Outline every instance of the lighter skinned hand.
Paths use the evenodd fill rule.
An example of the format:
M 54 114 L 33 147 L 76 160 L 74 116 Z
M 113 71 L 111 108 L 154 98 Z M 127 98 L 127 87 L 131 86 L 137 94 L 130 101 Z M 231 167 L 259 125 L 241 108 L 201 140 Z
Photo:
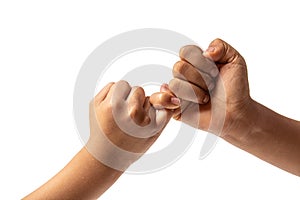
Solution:
M 104 164 L 118 170 L 123 171 L 131 164 L 139 158 L 157 139 L 173 114 L 171 109 L 179 107 L 172 103 L 172 96 L 166 93 L 158 95 L 154 95 L 152 98 L 154 102 L 162 98 L 164 99 L 164 106 L 170 110 L 160 109 L 156 109 L 149 103 L 149 97 L 146 97 L 144 91 L 141 87 L 132 87 L 125 81 L 118 81 L 120 82 L 107 84 L 95 97 L 90 104 L 90 137 L 86 146 L 89 152 L 97 159 Z

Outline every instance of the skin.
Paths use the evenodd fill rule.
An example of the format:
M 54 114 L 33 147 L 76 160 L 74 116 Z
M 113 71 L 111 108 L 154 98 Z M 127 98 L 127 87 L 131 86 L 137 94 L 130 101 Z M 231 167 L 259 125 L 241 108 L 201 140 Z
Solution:
M 296 175 L 300 176 L 300 122 L 282 116 L 256 102 L 250 97 L 248 84 L 246 63 L 240 54 L 228 44 L 217 38 L 204 53 L 199 47 L 193 46 L 183 47 L 180 52 L 181 60 L 174 65 L 173 71 L 174 79 L 170 81 L 169 86 L 165 83 L 161 88 L 161 92 L 154 94 L 150 97 L 146 97 L 142 88 L 133 88 L 124 81 L 108 84 L 96 96 L 90 104 L 90 138 L 86 146 L 56 175 L 46 183 L 23 199 L 96 199 L 103 194 L 124 172 L 115 168 L 125 169 L 143 155 L 159 136 L 172 115 L 175 119 L 180 120 L 194 127 L 215 133 L 225 140 L 270 163 Z M 221 132 L 211 125 L 222 119 L 217 116 L 213 116 L 212 107 L 217 110 L 225 110 L 225 120 Z M 128 131 L 124 132 L 124 128 L 129 122 L 146 128 L 139 132 L 141 137 L 137 137 Z M 109 139 L 113 146 L 131 153 L 129 157 L 124 158 L 122 153 L 111 147 L 104 138 Z M 117 120 L 112 110 L 122 110 Z M 155 109 L 163 110 L 157 114 L 164 117 L 155 116 Z M 110 158 L 119 158 L 123 158 L 115 160 Z
M 140 87 L 131 87 L 126 81 L 120 81 L 116 83 L 110 83 L 101 90 L 90 103 L 90 128 L 91 134 L 88 142 L 63 169 L 50 180 L 35 191 L 23 198 L 26 199 L 96 199 L 102 194 L 122 175 L 124 170 L 146 152 L 159 136 L 163 129 L 170 119 L 173 113 L 170 109 L 178 108 L 178 99 L 167 93 L 154 95 L 150 98 L 155 102 L 163 102 L 164 107 L 169 109 L 155 110 L 149 101 L 149 97 L 145 97 L 144 90 Z M 148 137 L 136 137 L 124 132 L 124 125 L 128 123 L 135 123 L 143 132 L 138 133 L 142 135 L 152 130 L 151 135 L 147 134 L 143 136 L 150 136 Z M 123 156 L 122 151 L 114 151 L 116 147 L 123 150 L 134 156 L 129 156 L 128 158 L 114 159 Z M 113 112 L 114 108 L 118 111 L 125 110 L 125 112 L 118 115 L 114 116 Z M 107 145 L 107 141 L 101 136 L 105 136 L 113 145 Z M 115 117 L 119 117 L 123 114 L 117 124 Z M 164 116 L 159 118 L 158 115 Z M 120 166 L 123 170 L 119 170 Z M 102 163 L 105 162 L 109 161 L 109 163 Z
M 242 56 L 232 47 L 228 44 L 220 39 L 213 40 L 207 49 L 204 53 L 199 47 L 193 46 L 186 46 L 181 49 L 180 54 L 181 60 L 174 65 L 173 71 L 174 79 L 170 81 L 169 85 L 162 85 L 161 91 L 181 98 L 181 108 L 176 110 L 173 117 L 197 128 L 214 133 L 230 143 L 258 157 L 263 160 L 300 177 L 300 122 L 283 116 L 269 109 L 255 101 L 250 97 L 246 63 Z M 218 111 L 225 110 L 225 120 L 221 130 L 218 131 L 216 127 L 209 126 L 216 123 L 222 119 L 217 115 L 212 117 L 212 107 Z M 183 87 L 186 91 L 190 87 L 194 93 L 195 98 L 191 98 L 190 94 L 183 92 Z M 207 104 L 202 105 L 205 99 L 208 94 L 210 94 L 210 100 Z M 206 84 L 201 74 L 208 76 Z M 211 61 L 217 65 L 206 64 Z M 210 88 L 206 85 L 212 85 Z

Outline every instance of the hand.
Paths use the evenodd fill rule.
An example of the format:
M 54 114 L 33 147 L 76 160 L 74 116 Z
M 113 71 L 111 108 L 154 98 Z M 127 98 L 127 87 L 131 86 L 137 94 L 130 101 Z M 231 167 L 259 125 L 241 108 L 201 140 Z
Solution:
M 144 90 L 140 87 L 131 87 L 126 81 L 120 81 L 116 83 L 111 83 L 104 87 L 95 97 L 90 104 L 90 130 L 91 134 L 87 146 L 88 151 L 97 159 L 104 164 L 118 170 L 123 171 L 136 160 L 155 142 L 173 114 L 171 110 L 160 109 L 156 111 L 149 101 L 149 97 L 145 97 Z M 163 98 L 167 108 L 176 108 L 179 106 L 173 104 L 171 98 L 174 97 L 166 93 L 159 95 L 154 95 L 152 98 L 154 102 L 157 99 Z
M 300 176 L 300 158 L 299 154 L 300 150 L 300 122 L 283 116 L 269 109 L 250 98 L 246 64 L 244 59 L 235 49 L 225 42 L 217 38 L 211 43 L 206 51 L 202 52 L 198 47 L 192 46 L 183 47 L 180 52 L 181 61 L 179 63 L 184 63 L 185 67 L 178 67 L 178 63 L 174 66 L 173 72 L 175 78 L 170 81 L 170 89 L 165 84 L 161 88 L 161 92 L 165 92 L 173 94 L 182 99 L 181 104 L 181 109 L 177 109 L 174 114 L 174 118 L 182 121 L 193 126 L 216 134 L 232 144 L 250 153 L 271 164 L 296 175 Z M 211 101 L 203 105 L 205 97 L 209 91 Z M 217 67 L 209 63 L 207 59 L 213 61 Z M 217 74 L 214 69 L 218 69 L 219 75 L 212 79 Z M 204 84 L 205 77 L 209 77 L 206 84 Z M 211 84 L 214 79 L 215 85 Z M 199 76 L 203 74 L 202 78 Z
M 174 65 L 173 71 L 174 79 L 169 82 L 169 89 L 165 84 L 161 88 L 161 92 L 166 92 L 174 94 L 181 99 L 181 108 L 176 110 L 174 114 L 174 118 L 182 121 L 192 126 L 203 130 L 212 132 L 223 137 L 238 133 L 241 126 L 246 126 L 244 121 L 245 115 L 251 107 L 253 101 L 250 97 L 248 84 L 246 63 L 243 58 L 235 49 L 225 42 L 219 39 L 215 39 L 204 53 L 199 47 L 193 46 L 185 46 L 180 51 L 180 56 L 181 60 Z M 210 100 L 206 105 L 207 99 L 208 93 L 210 96 Z M 220 121 L 225 124 L 220 124 Z M 220 130 L 217 129 L 221 126 Z

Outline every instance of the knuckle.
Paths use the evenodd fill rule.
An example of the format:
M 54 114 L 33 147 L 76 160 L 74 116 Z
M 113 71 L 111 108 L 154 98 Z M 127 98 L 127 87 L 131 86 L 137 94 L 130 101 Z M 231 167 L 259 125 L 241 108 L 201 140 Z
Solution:
M 195 45 L 191 45 L 193 49 L 199 53 L 201 53 L 202 55 L 203 51 L 199 46 Z
M 122 88 L 131 88 L 130 84 L 126 81 L 125 80 L 121 80 L 117 82 L 116 85 L 118 86 L 122 86 Z
M 195 45 L 187 45 L 185 46 L 184 46 L 181 48 L 179 53 L 181 58 L 186 58 L 190 57 L 190 56 L 192 52 L 193 46 Z
M 223 40 L 219 38 L 215 38 L 217 39 L 213 40 L 213 42 L 218 43 L 224 42 L 223 41 Z
M 129 114 L 132 119 L 135 119 L 138 115 L 138 109 L 136 107 L 132 107 L 130 110 Z
M 187 51 L 188 45 L 181 47 L 179 52 L 181 56 L 185 55 Z
M 124 80 L 121 80 L 117 82 L 120 84 L 125 84 L 129 85 L 129 83 L 128 82 Z
M 246 65 L 246 62 L 243 56 L 239 54 L 238 53 L 239 57 L 239 62 L 236 64 L 245 65 Z
M 143 88 L 138 86 L 138 87 L 135 88 L 135 92 L 139 93 L 137 94 L 144 95 L 145 97 L 145 92 Z
M 186 71 L 188 67 L 186 62 L 184 61 L 179 61 L 175 63 L 173 68 L 173 72 L 175 72 L 177 74 L 184 74 Z

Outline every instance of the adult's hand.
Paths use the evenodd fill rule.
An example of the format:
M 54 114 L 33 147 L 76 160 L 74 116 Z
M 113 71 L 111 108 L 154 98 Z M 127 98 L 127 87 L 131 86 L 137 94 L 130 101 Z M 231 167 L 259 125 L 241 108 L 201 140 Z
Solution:
M 180 52 L 181 61 L 175 65 L 173 71 L 174 79 L 169 82 L 170 86 L 163 85 L 160 92 L 166 92 L 177 96 L 182 99 L 181 104 L 181 108 L 176 110 L 173 117 L 190 125 L 216 134 L 232 144 L 280 168 L 297 175 L 300 176 L 300 122 L 285 117 L 269 109 L 250 98 L 246 64 L 244 59 L 235 49 L 225 42 L 219 39 L 215 39 L 209 46 L 205 53 L 199 48 L 195 46 L 187 46 L 182 48 Z M 202 104 L 207 101 L 207 94 L 210 94 L 210 101 L 206 104 Z M 215 62 L 216 68 L 210 61 Z
M 175 111 L 174 118 L 182 121 L 194 127 L 220 135 L 222 137 L 229 134 L 238 134 L 241 126 L 245 126 L 244 122 L 240 120 L 248 111 L 252 102 L 249 92 L 246 63 L 242 56 L 233 48 L 229 44 L 219 39 L 215 39 L 209 46 L 207 50 L 203 52 L 199 47 L 191 45 L 183 47 L 179 52 L 181 60 L 174 65 L 173 72 L 174 77 L 169 84 L 169 89 L 166 84 L 161 87 L 161 92 L 171 92 L 181 99 L 181 108 Z

